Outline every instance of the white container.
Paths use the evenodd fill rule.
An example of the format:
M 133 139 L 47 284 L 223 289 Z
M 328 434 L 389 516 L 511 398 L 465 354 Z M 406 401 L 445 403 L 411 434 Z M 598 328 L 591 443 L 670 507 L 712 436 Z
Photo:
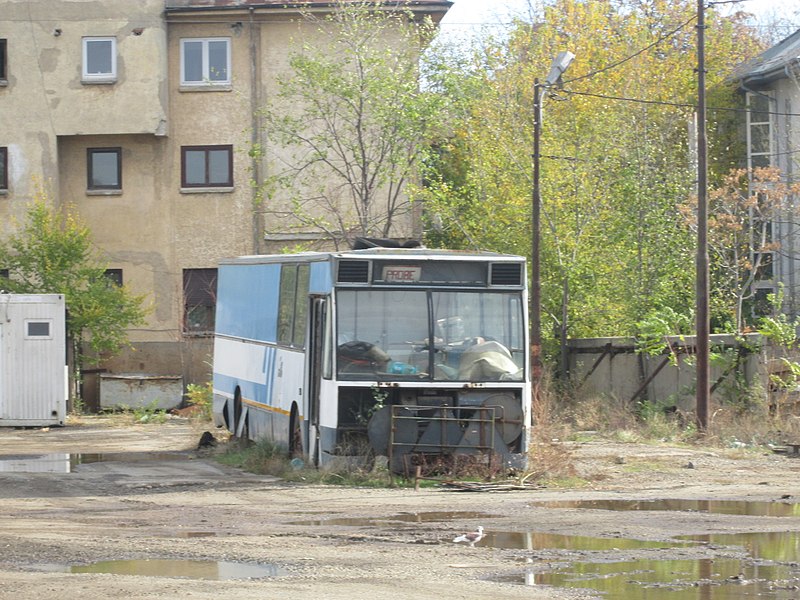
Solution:
M 65 307 L 64 296 L 59 294 L 0 294 L 0 426 L 39 426 L 64 425 L 66 415 L 67 385 Z

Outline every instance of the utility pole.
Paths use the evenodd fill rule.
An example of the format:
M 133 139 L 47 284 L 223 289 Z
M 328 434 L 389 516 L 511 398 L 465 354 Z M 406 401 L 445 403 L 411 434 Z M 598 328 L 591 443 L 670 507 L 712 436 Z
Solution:
M 707 149 L 706 126 L 705 63 L 705 11 L 704 0 L 698 0 L 697 6 L 698 102 L 697 145 L 697 187 L 698 201 L 697 216 L 698 222 L 696 268 L 696 415 L 698 430 L 705 433 L 708 425 L 709 397 L 709 265 L 707 242 L 708 212 L 707 201 Z
M 541 285 L 540 262 L 540 219 L 541 205 L 540 182 L 540 146 L 542 113 L 541 100 L 541 85 L 537 77 L 534 81 L 534 124 L 533 157 L 532 219 L 532 243 L 530 300 L 531 340 L 530 349 L 532 392 L 533 406 L 537 405 L 539 400 L 542 369 L 541 348 Z
M 531 251 L 531 281 L 529 299 L 529 314 L 531 323 L 530 342 L 530 360 L 532 388 L 532 407 L 537 406 L 539 400 L 542 376 L 541 311 L 540 243 L 541 239 L 540 225 L 541 203 L 540 180 L 540 147 L 542 120 L 542 102 L 546 92 L 560 81 L 563 74 L 576 56 L 568 51 L 562 51 L 554 58 L 549 73 L 542 84 L 538 78 L 534 78 L 534 108 L 533 179 L 531 205 L 532 220 Z

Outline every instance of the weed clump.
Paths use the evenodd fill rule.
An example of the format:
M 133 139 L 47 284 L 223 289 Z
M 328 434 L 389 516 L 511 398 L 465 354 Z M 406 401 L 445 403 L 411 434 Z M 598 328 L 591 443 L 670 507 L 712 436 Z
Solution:
M 236 440 L 227 446 L 225 451 L 217 455 L 217 459 L 224 464 L 242 469 L 249 472 L 276 477 L 291 482 L 317 483 L 366 487 L 387 487 L 392 484 L 392 479 L 387 469 L 367 459 L 361 460 L 354 457 L 346 457 L 318 469 L 312 465 L 308 465 L 300 458 L 289 456 L 286 448 L 271 441 L 262 439 L 254 442 Z

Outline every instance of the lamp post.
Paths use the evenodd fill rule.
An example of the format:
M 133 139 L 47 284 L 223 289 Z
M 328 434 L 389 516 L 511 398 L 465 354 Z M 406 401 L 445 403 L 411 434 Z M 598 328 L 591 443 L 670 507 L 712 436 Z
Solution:
M 549 73 L 542 84 L 537 77 L 534 81 L 534 125 L 533 158 L 532 213 L 531 284 L 529 306 L 531 325 L 531 376 L 534 407 L 539 399 L 542 370 L 541 347 L 541 284 L 540 261 L 540 221 L 541 205 L 540 182 L 540 149 L 542 114 L 542 102 L 549 88 L 557 83 L 575 57 L 571 52 L 562 51 L 554 59 Z

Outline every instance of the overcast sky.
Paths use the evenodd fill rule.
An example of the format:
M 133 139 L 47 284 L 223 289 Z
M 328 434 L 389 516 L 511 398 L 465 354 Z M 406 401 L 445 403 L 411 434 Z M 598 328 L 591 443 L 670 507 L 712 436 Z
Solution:
M 443 29 L 455 31 L 483 25 L 498 24 L 509 21 L 514 14 L 524 14 L 528 5 L 528 0 L 454 0 L 454 4 L 450 9 L 442 22 Z M 790 19 L 800 27 L 800 0 L 742 0 L 734 4 L 720 4 L 722 10 L 743 10 L 754 13 L 761 19 L 766 19 L 777 16 Z

